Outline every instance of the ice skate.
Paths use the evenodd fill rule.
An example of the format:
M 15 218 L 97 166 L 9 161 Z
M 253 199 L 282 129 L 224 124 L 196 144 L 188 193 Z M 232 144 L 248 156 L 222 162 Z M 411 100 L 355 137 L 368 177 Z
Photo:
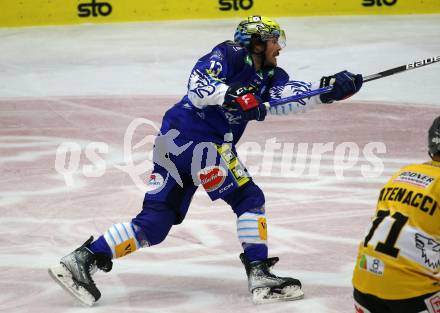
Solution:
M 258 261 L 248 262 L 244 254 L 240 254 L 240 258 L 245 267 L 248 278 L 248 287 L 253 297 L 253 302 L 257 304 L 268 303 L 282 301 L 298 300 L 304 297 L 304 294 L 302 290 L 300 281 L 296 279 L 287 277 L 279 277 L 271 273 L 270 269 L 279 261 L 279 257 L 269 258 L 263 261 Z
M 92 276 L 98 268 L 107 272 L 111 270 L 112 264 L 111 259 L 101 256 L 97 256 L 90 251 L 86 246 L 93 241 L 93 236 L 80 247 L 71 253 L 62 258 L 59 265 L 49 268 L 49 275 L 64 289 L 83 304 L 91 306 L 101 297 L 101 293 L 97 288 L 92 278 Z

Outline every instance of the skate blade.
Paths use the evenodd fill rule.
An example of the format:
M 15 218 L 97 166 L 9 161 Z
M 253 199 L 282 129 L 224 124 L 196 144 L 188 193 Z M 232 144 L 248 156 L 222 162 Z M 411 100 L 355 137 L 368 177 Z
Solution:
M 252 291 L 253 298 L 252 299 L 255 304 L 261 304 L 278 302 L 285 301 L 290 301 L 302 299 L 305 295 L 299 286 L 286 286 L 279 292 L 273 292 L 270 287 L 262 288 L 258 288 Z
M 80 303 L 87 306 L 93 306 L 95 300 L 93 296 L 84 288 L 78 285 L 73 281 L 72 276 L 69 270 L 63 265 L 59 263 L 59 265 L 49 268 L 48 271 L 49 274 L 52 278 L 57 283 Z

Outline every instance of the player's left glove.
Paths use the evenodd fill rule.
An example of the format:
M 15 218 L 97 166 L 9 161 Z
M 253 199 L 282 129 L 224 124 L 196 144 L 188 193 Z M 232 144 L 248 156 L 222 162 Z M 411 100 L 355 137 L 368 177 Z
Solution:
M 334 86 L 331 92 L 320 95 L 320 98 L 323 103 L 330 103 L 336 100 L 342 100 L 350 97 L 359 91 L 362 86 L 363 82 L 363 78 L 361 74 L 355 75 L 345 70 L 343 71 L 331 76 L 326 76 L 322 77 L 320 83 L 320 87 Z
M 260 98 L 252 93 L 245 87 L 235 86 L 230 86 L 226 93 L 223 108 L 228 111 L 235 112 L 239 111 L 243 118 L 247 121 L 255 120 L 259 121 L 263 121 L 265 118 L 267 113 L 267 109 Z

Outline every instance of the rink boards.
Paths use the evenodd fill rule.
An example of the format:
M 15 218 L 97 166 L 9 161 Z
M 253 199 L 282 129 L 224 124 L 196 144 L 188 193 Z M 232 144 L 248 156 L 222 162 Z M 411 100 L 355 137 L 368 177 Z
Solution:
M 0 0 L 0 27 L 52 25 L 95 23 L 103 23 L 195 19 L 240 18 L 251 15 L 266 15 L 274 17 L 285 16 L 350 15 L 427 14 L 440 13 L 440 2 L 436 0 L 336 0 L 332 1 L 312 0 L 300 0 L 296 1 L 282 0 L 273 1 L 257 0 L 195 0 L 187 1 L 171 0 L 167 1 L 123 0 L 83 0 L 73 1 L 69 0 L 53 1 L 40 0 L 26 1 L 12 1 Z

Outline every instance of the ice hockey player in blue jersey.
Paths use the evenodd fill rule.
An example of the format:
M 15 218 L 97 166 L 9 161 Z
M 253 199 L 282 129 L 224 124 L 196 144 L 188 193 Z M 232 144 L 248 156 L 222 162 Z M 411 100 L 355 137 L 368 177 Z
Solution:
M 61 259 L 60 264 L 49 269 L 50 275 L 69 293 L 87 305 L 93 305 L 101 296 L 91 276 L 98 269 L 108 272 L 112 267 L 112 259 L 124 256 L 141 248 L 159 244 L 165 239 L 172 226 L 181 223 L 185 217 L 196 189 L 202 185 L 212 200 L 221 199 L 230 205 L 237 218 L 237 234 L 243 248 L 240 258 L 244 266 L 248 279 L 248 286 L 255 303 L 260 303 L 299 299 L 303 297 L 300 281 L 294 278 L 276 276 L 270 271 L 279 258 L 268 256 L 264 195 L 261 189 L 256 185 L 239 159 L 235 148 L 249 121 L 264 121 L 267 113 L 263 102 L 300 93 L 320 87 L 333 85 L 332 92 L 323 95 L 271 108 L 269 114 L 287 114 L 305 110 L 315 105 L 345 99 L 358 92 L 362 85 L 362 76 L 345 71 L 329 76 L 324 76 L 315 84 L 290 79 L 288 74 L 277 66 L 277 58 L 285 43 L 285 35 L 278 23 L 266 17 L 252 16 L 239 23 L 233 41 L 226 41 L 214 47 L 212 51 L 198 60 L 189 77 L 187 94 L 165 114 L 153 152 L 154 168 L 149 180 L 149 190 L 145 195 L 141 212 L 129 222 L 115 224 L 93 242 L 93 236 L 80 247 Z

